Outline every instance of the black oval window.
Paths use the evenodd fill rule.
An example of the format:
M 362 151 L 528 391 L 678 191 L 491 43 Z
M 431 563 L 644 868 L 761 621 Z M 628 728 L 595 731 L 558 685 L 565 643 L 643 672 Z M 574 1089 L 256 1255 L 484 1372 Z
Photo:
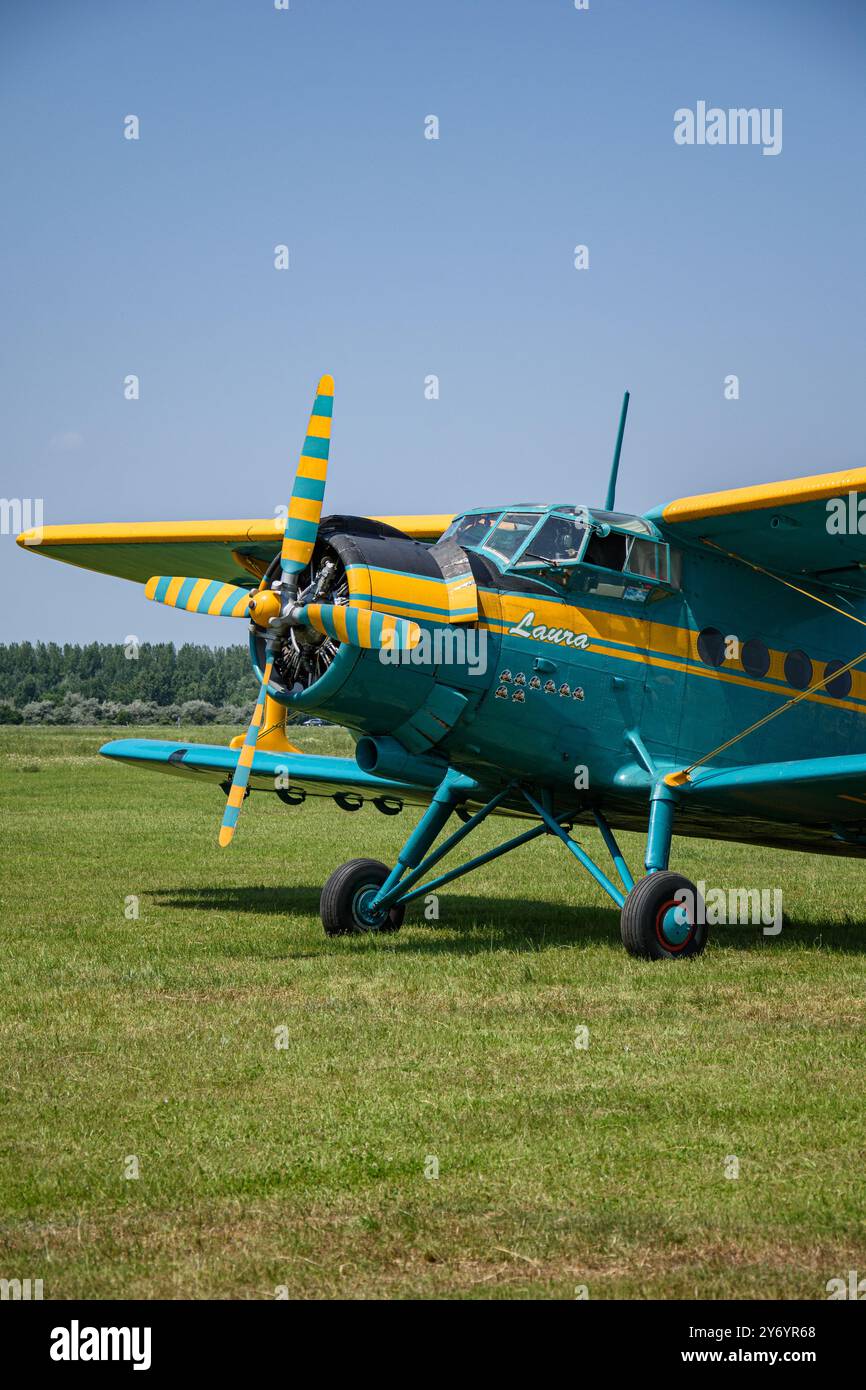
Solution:
M 825 687 L 826 692 L 834 698 L 843 699 L 847 697 L 852 687 L 852 676 L 850 671 L 846 671 L 844 674 L 828 681 Z M 842 669 L 845 664 L 839 659 L 826 664 L 824 674 L 825 678 Z
M 725 659 L 725 639 L 722 633 L 714 628 L 705 628 L 698 634 L 697 647 L 700 658 L 704 663 L 714 667 L 721 667 Z
M 799 690 L 805 690 L 811 682 L 813 667 L 810 659 L 802 650 L 796 650 L 789 653 L 785 658 L 784 669 L 785 678 L 791 686 Z
M 765 643 L 758 638 L 750 638 L 743 645 L 741 654 L 742 664 L 746 672 L 751 676 L 760 678 L 766 675 L 770 666 L 770 653 Z

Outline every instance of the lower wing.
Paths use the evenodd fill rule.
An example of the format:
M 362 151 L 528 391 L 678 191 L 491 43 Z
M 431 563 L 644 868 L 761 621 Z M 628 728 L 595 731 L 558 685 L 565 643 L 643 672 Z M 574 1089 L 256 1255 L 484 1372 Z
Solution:
M 693 806 L 736 818 L 766 816 L 814 831 L 820 829 L 843 845 L 866 846 L 866 754 L 853 754 L 724 768 L 702 768 L 691 773 L 689 782 L 680 788 L 684 809 Z
M 432 796 L 431 788 L 363 772 L 354 759 L 299 753 L 277 753 L 257 750 L 254 755 L 249 784 L 251 789 L 285 794 L 284 800 L 301 802 L 306 794 L 338 797 L 345 793 L 349 804 L 343 809 L 354 809 L 361 804 L 359 797 L 369 799 L 387 813 L 396 813 L 404 803 L 426 805 Z M 220 785 L 231 777 L 238 765 L 238 751 L 225 746 L 131 738 L 108 742 L 98 751 L 108 759 L 166 773 L 203 777 Z

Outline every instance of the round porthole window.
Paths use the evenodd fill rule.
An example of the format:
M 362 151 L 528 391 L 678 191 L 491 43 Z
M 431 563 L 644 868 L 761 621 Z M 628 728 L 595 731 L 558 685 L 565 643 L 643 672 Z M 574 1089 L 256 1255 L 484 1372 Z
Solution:
M 722 633 L 717 629 L 709 627 L 699 631 L 697 642 L 697 648 L 699 656 L 704 663 L 717 668 L 723 665 L 725 658 L 725 639 Z
M 757 638 L 750 638 L 742 645 L 741 658 L 744 669 L 751 676 L 760 678 L 766 675 L 770 666 L 770 653 L 765 643 Z
M 844 674 L 828 681 L 824 688 L 827 693 L 836 699 L 845 699 L 849 694 L 852 687 L 852 676 L 850 671 L 845 671 Z M 839 660 L 828 662 L 825 667 L 824 674 L 825 678 L 842 669 L 846 663 Z
M 803 690 L 807 688 L 811 682 L 813 670 L 812 663 L 807 654 L 800 650 L 796 650 L 789 653 L 785 658 L 784 669 L 785 678 L 790 685 L 796 689 Z

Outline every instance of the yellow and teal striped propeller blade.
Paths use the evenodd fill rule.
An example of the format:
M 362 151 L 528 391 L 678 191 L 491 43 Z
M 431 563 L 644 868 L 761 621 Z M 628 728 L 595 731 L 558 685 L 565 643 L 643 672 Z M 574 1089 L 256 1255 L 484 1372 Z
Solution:
M 267 688 L 273 665 L 272 657 L 266 664 L 256 706 L 240 752 L 229 792 L 219 835 L 219 845 L 225 847 L 229 845 L 233 837 L 250 774 L 257 739 L 262 721 Z
M 331 433 L 334 387 L 333 376 L 325 375 L 320 379 L 292 490 L 281 553 L 281 569 L 284 576 L 297 575 L 308 565 L 316 542 L 324 495 Z
M 188 611 L 214 616 L 243 618 L 248 616 L 250 595 L 249 591 L 238 586 L 212 579 L 172 576 L 153 576 L 147 582 L 144 593 L 148 599 Z
M 292 613 L 293 620 L 306 624 L 320 632 L 346 644 L 366 649 L 410 650 L 417 646 L 421 635 L 421 629 L 417 623 L 385 613 L 376 612 L 370 609 L 328 604 L 311 604 L 298 607 Z

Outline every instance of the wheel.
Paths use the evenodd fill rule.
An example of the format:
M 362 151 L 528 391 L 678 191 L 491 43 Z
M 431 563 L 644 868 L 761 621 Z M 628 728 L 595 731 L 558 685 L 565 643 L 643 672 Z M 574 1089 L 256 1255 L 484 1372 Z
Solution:
M 389 870 L 380 862 L 368 859 L 354 859 L 338 867 L 327 880 L 322 890 L 320 902 L 320 915 L 326 934 L 330 936 L 370 932 L 394 932 L 401 926 L 405 911 L 404 904 L 385 909 L 371 910 L 366 905 L 389 875 Z
M 621 910 L 621 936 L 626 950 L 634 956 L 649 959 L 674 959 L 699 955 L 704 950 L 708 934 L 702 902 L 694 885 L 683 876 L 667 871 L 658 871 L 639 880 L 629 893 Z M 689 895 L 684 903 L 681 895 L 684 891 Z

